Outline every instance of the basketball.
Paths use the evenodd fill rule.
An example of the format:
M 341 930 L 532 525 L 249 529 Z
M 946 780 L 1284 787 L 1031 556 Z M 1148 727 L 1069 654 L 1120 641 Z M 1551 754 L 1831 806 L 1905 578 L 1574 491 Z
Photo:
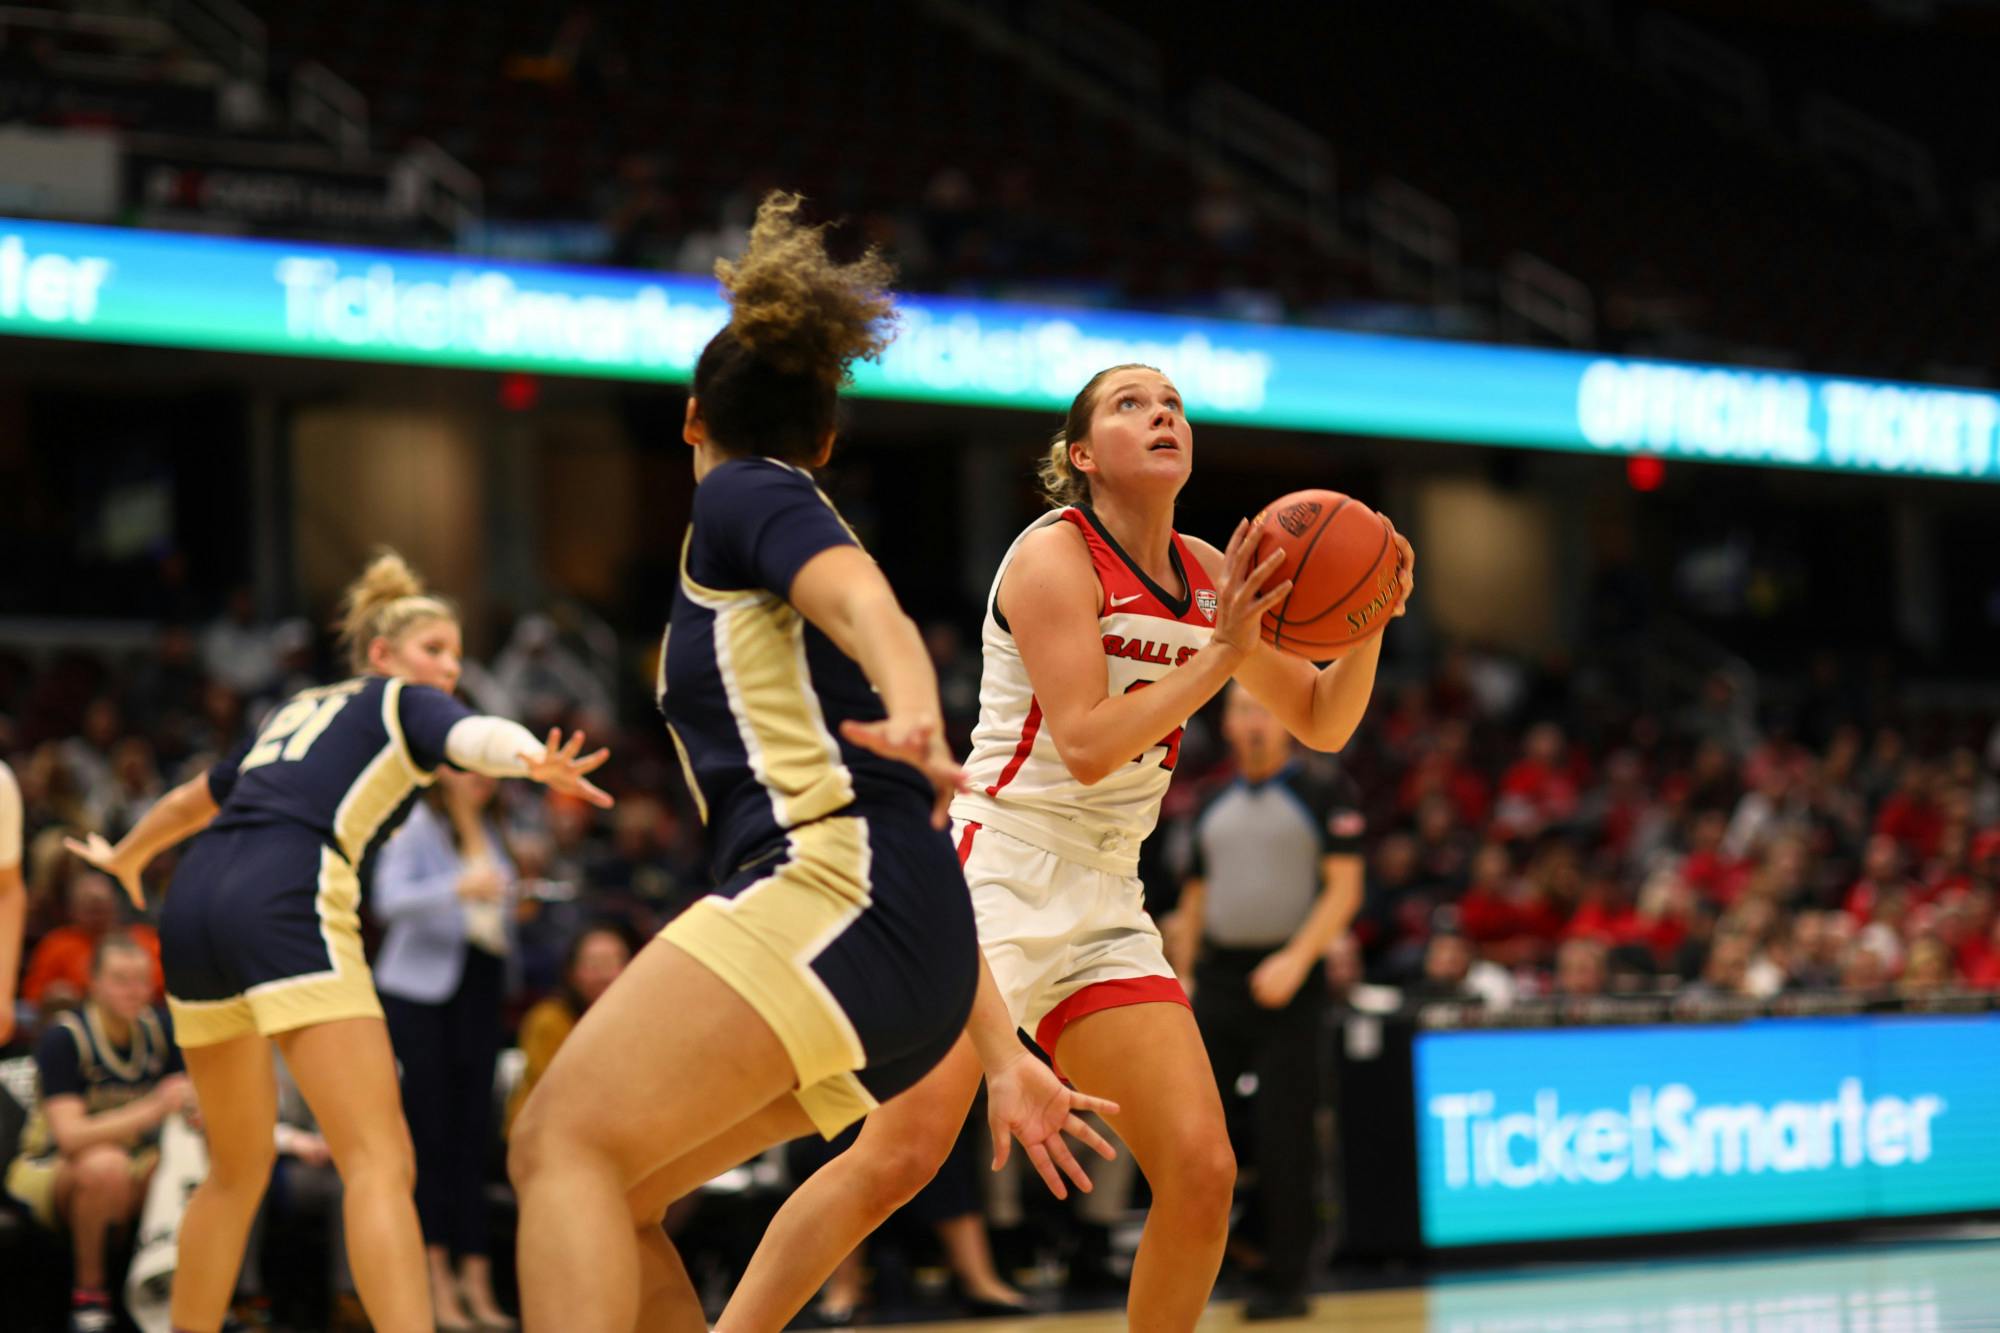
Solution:
M 1285 599 L 1262 617 L 1262 632 L 1265 641 L 1286 652 L 1318 662 L 1331 660 L 1382 630 L 1393 613 L 1398 595 L 1401 555 L 1390 521 L 1358 500 L 1333 491 L 1315 489 L 1292 492 L 1267 505 L 1254 522 L 1257 547 L 1253 568 L 1277 549 L 1286 557 L 1271 582 L 1290 578 L 1294 585 Z

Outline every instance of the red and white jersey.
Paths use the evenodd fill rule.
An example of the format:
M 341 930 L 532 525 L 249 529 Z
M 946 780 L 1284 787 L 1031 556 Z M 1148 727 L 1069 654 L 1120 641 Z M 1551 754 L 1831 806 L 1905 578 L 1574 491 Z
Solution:
M 1126 765 L 1087 787 L 1070 774 L 1043 723 L 1043 715 L 1011 630 L 998 609 L 997 594 L 1016 551 L 1029 534 L 1057 523 L 1072 523 L 1086 540 L 1100 589 L 1100 630 L 1111 695 L 1126 693 L 1155 681 L 1208 645 L 1218 601 L 1204 567 L 1176 533 L 1169 553 L 1186 593 L 1177 600 L 1140 570 L 1088 508 L 1071 507 L 1042 516 L 1016 539 L 1001 563 L 989 596 L 982 636 L 983 662 L 979 717 L 965 769 L 974 787 L 952 803 L 955 818 L 991 826 L 1033 845 L 1118 874 L 1134 874 L 1141 841 L 1152 832 L 1178 757 L 1184 722 Z

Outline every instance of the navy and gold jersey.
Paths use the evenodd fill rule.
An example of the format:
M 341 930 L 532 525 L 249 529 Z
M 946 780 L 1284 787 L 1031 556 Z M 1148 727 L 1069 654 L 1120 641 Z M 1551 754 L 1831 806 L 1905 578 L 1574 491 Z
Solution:
M 883 759 L 839 738 L 842 721 L 880 721 L 886 710 L 858 665 L 793 608 L 787 598 L 796 573 L 817 553 L 858 541 L 806 471 L 774 460 L 752 458 L 727 461 L 709 472 L 697 488 L 682 557 L 680 584 L 662 650 L 658 699 L 709 831 L 712 863 L 718 881 L 793 829 L 860 803 L 927 810 L 932 796 L 927 780 L 911 766 Z
M 93 1116 L 118 1109 L 149 1094 L 162 1079 L 184 1069 L 167 1017 L 152 1008 L 142 1011 L 133 1024 L 128 1044 L 120 1049 L 105 1031 L 102 1014 L 95 1004 L 58 1015 L 43 1032 L 35 1051 L 40 1095 L 21 1137 L 19 1153 L 27 1157 L 40 1157 L 56 1151 L 42 1105 L 52 1096 L 73 1095 L 83 1099 L 85 1113 Z
M 437 689 L 383 676 L 369 675 L 301 692 L 272 713 L 254 737 L 209 771 L 209 787 L 221 810 L 210 827 L 218 831 L 276 825 L 308 828 L 357 869 L 376 844 L 399 824 L 418 789 L 430 785 L 445 757 L 445 738 L 454 724 L 475 714 L 463 704 Z

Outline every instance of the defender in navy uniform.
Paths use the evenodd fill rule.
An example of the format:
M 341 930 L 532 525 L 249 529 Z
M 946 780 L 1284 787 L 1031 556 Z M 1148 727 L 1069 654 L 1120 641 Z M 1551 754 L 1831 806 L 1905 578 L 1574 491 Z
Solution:
M 696 495 L 661 666 L 660 703 L 708 828 L 717 889 L 670 924 L 589 1010 L 527 1102 L 512 1132 L 510 1169 L 520 1197 L 519 1266 L 528 1333 L 624 1333 L 633 1328 L 705 1327 L 699 1301 L 658 1221 L 672 1199 L 773 1144 L 815 1131 L 830 1137 L 929 1071 L 963 1031 L 982 977 L 968 892 L 943 824 L 962 775 L 945 747 L 935 675 L 921 639 L 884 577 L 809 475 L 831 452 L 837 391 L 853 358 L 877 354 L 887 341 L 889 269 L 875 254 L 841 267 L 827 259 L 819 231 L 795 222 L 795 196 L 764 200 L 743 261 L 716 266 L 735 311 L 698 360 L 684 434 L 695 451 Z M 1039 1143 L 1072 1122 L 1073 1095 L 1023 1052 L 1005 1023 L 995 1094 L 1026 1142 Z M 724 1327 L 755 1327 L 731 1311 Z
M 141 871 L 157 852 L 206 829 L 181 862 L 163 908 L 160 932 L 170 1011 L 207 1126 L 212 1163 L 185 1216 L 172 1300 L 172 1324 L 187 1333 L 210 1333 L 221 1326 L 272 1162 L 276 1085 L 269 1040 L 276 1040 L 319 1122 L 344 1182 L 346 1231 L 358 1293 L 376 1329 L 429 1333 L 433 1322 L 422 1240 L 411 1196 L 413 1168 L 391 1049 L 359 935 L 360 869 L 444 763 L 498 777 L 526 776 L 607 806 L 611 800 L 585 777 L 605 760 L 605 751 L 580 758 L 581 735 L 540 742 L 515 722 L 475 714 L 451 697 L 460 673 L 460 631 L 455 610 L 424 590 L 401 557 L 385 552 L 349 590 L 342 629 L 356 678 L 300 693 L 281 707 L 232 755 L 162 798 L 114 848 L 97 835 L 70 848 L 118 879 L 138 902 Z

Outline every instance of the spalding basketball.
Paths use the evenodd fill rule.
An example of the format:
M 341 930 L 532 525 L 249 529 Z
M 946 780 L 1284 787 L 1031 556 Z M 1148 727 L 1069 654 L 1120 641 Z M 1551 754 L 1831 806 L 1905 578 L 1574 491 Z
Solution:
M 1329 490 L 1304 490 L 1286 495 L 1268 505 L 1253 522 L 1257 550 L 1253 568 L 1278 549 L 1285 558 L 1270 583 L 1291 579 L 1293 586 L 1285 598 L 1262 618 L 1262 633 L 1265 641 L 1286 652 L 1318 662 L 1330 661 L 1382 630 L 1396 610 L 1401 584 L 1401 553 L 1390 521 L 1359 501 Z

